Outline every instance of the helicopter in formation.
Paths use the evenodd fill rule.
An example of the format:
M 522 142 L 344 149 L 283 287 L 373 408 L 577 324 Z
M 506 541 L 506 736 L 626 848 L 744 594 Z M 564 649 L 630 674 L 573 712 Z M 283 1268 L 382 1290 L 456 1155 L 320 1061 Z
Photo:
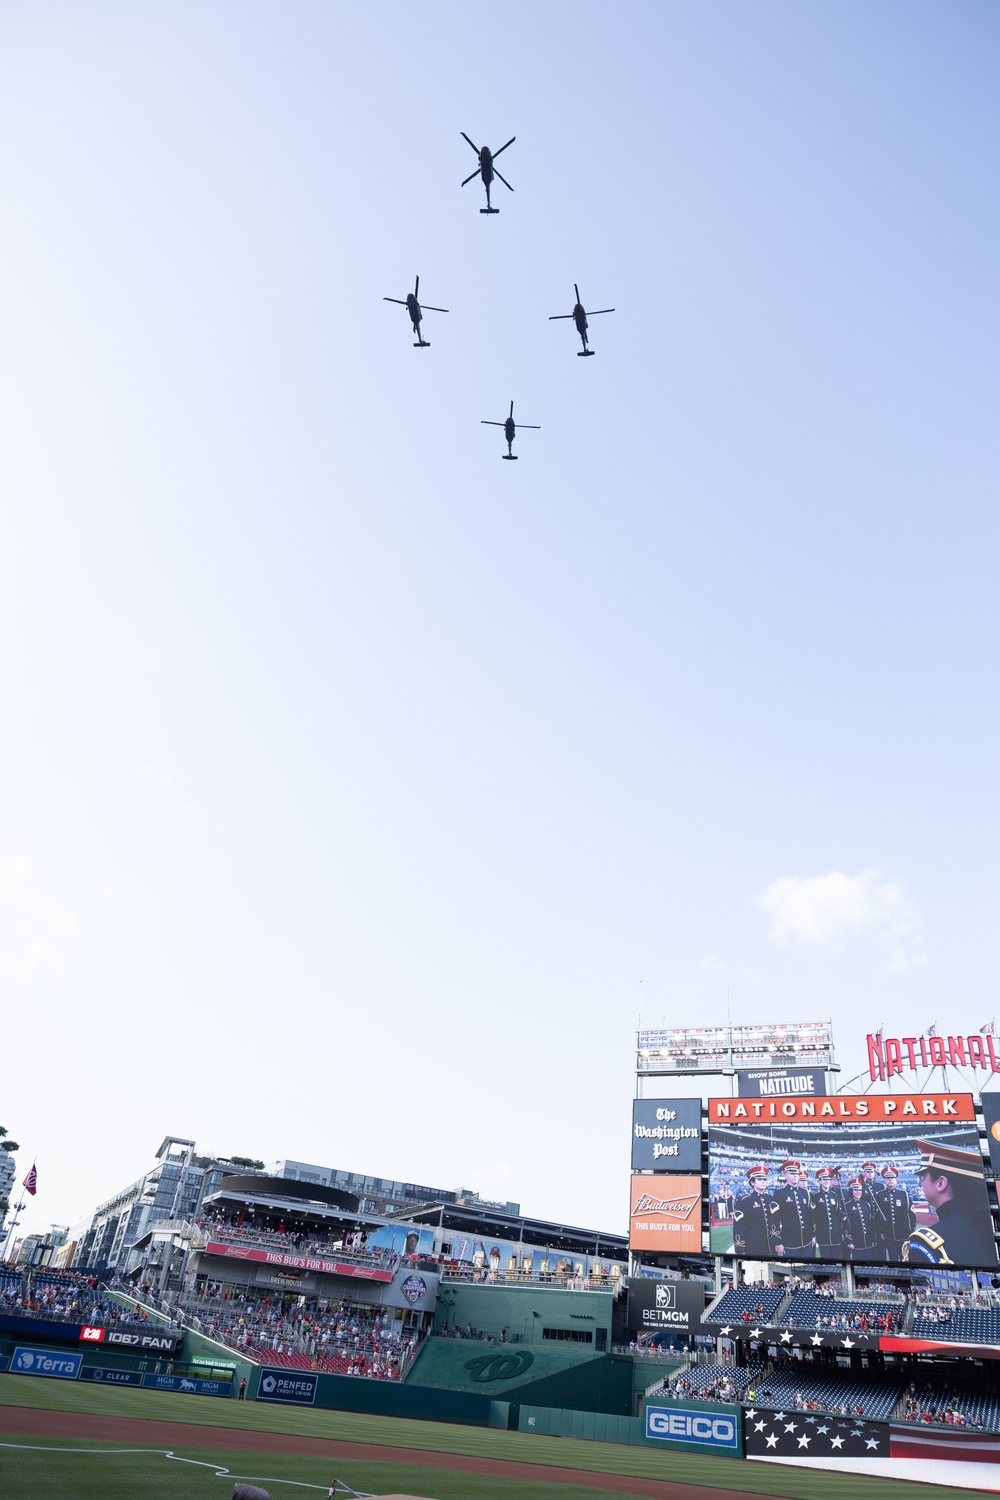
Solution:
M 503 459 L 516 461 L 519 456 L 512 453 L 512 445 L 516 431 L 521 428 L 527 428 L 531 430 L 541 430 L 537 424 L 515 424 L 513 417 L 513 400 L 511 400 L 509 417 L 501 422 L 485 420 L 481 420 L 481 425 L 493 425 L 503 427 L 508 448 L 507 454 L 500 455 Z
M 494 153 L 487 147 L 478 148 L 463 130 L 462 136 L 479 157 L 479 167 L 462 182 L 463 187 L 477 176 L 481 176 L 486 191 L 487 207 L 479 210 L 481 214 L 497 214 L 500 210 L 491 206 L 491 185 L 495 175 L 513 193 L 513 188 L 494 166 L 495 160 L 517 137 L 512 138 Z
M 413 347 L 423 348 L 430 347 L 430 343 L 423 339 L 420 327 L 423 311 L 429 310 L 447 313 L 449 310 L 426 305 L 422 307 L 418 300 L 419 286 L 419 276 L 416 276 L 413 294 L 407 294 L 406 299 L 397 299 L 384 296 L 383 301 L 405 306 L 409 314 L 417 340 Z
M 615 308 L 598 310 L 589 314 L 584 309 L 581 302 L 578 286 L 574 283 L 574 290 L 576 297 L 576 303 L 571 314 L 551 315 L 549 321 L 572 318 L 583 343 L 583 351 L 577 351 L 577 357 L 584 357 L 593 356 L 596 351 L 588 347 L 588 316 L 594 316 L 614 312 Z

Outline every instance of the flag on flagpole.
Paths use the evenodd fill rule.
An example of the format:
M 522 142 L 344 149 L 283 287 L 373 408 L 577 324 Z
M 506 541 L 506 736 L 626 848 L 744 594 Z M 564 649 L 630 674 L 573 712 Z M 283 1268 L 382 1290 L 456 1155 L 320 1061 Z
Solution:
M 23 1182 L 23 1185 L 26 1191 L 32 1196 L 36 1195 L 37 1189 L 37 1175 L 36 1166 L 34 1162 Z

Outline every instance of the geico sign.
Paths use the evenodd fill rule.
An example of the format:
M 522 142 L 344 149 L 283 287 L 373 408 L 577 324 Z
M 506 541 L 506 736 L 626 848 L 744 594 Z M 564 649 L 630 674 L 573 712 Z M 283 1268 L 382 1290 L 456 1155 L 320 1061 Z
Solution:
M 737 1429 L 735 1417 L 717 1416 L 704 1412 L 679 1408 L 646 1407 L 646 1437 L 665 1441 L 670 1439 L 711 1446 L 735 1449 L 737 1445 Z

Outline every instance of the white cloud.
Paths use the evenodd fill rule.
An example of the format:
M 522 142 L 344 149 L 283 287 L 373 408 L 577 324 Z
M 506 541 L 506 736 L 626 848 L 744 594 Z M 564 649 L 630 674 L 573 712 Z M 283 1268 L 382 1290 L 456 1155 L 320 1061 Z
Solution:
M 759 897 L 760 906 L 771 918 L 770 936 L 779 941 L 797 940 L 808 944 L 837 944 L 847 938 L 867 933 L 891 940 L 892 946 L 887 962 L 891 969 L 899 971 L 925 959 L 913 949 L 918 937 L 916 914 L 900 885 L 883 877 L 881 872 L 873 868 L 854 876 L 837 871 L 814 877 L 782 877 L 775 880 Z

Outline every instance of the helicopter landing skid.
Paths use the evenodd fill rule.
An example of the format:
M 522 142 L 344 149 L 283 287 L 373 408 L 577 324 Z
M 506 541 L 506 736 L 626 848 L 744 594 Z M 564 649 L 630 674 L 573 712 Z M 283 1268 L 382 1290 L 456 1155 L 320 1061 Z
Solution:
M 519 456 L 511 454 L 502 455 L 500 456 L 506 461 L 517 461 Z
M 586 349 L 581 351 L 577 351 L 577 357 L 588 357 L 592 356 L 597 352 L 590 349 Z
M 489 207 L 487 208 L 482 208 L 478 211 L 482 214 L 497 214 L 500 212 L 497 208 Z

